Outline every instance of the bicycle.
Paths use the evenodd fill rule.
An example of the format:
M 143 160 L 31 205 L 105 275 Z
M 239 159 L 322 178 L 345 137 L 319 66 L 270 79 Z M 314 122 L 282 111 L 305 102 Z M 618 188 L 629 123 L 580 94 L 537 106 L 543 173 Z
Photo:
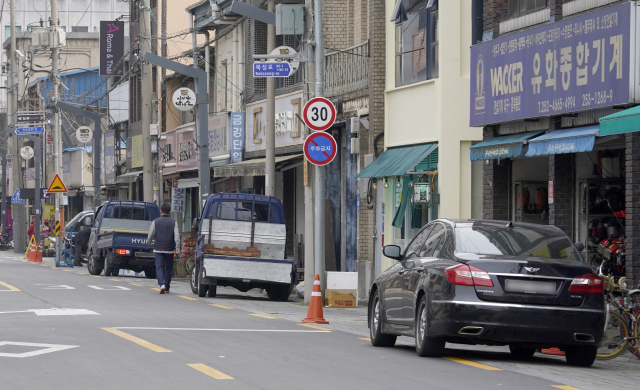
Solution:
M 596 358 L 600 360 L 609 360 L 618 357 L 627 349 L 636 356 L 640 358 L 640 289 L 628 290 L 624 288 L 625 283 L 625 278 L 620 278 L 617 285 L 612 279 L 604 275 L 599 275 L 606 281 L 605 286 L 605 292 L 608 309 L 606 323 L 602 343 L 597 351 Z M 612 294 L 616 290 L 621 294 L 617 297 Z

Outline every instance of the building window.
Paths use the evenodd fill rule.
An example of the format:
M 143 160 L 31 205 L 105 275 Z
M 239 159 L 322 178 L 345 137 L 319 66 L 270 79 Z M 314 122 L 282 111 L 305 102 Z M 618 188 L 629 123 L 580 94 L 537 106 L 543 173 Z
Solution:
M 72 32 L 88 32 L 88 26 L 72 26 Z
M 437 78 L 439 62 L 438 51 L 438 42 L 439 38 L 437 1 L 431 0 L 398 0 L 398 6 L 400 10 L 399 17 L 395 20 L 396 26 L 396 40 L 395 45 L 396 59 L 395 63 L 396 81 L 396 87 L 430 79 Z
M 221 74 L 222 76 L 222 82 L 221 84 L 223 89 L 222 94 L 223 99 L 222 104 L 220 111 L 227 111 L 228 105 L 228 92 L 229 88 L 228 71 L 228 65 L 227 61 L 223 61 L 222 64 Z
M 11 26 L 5 26 L 5 30 L 4 34 L 5 40 L 9 38 L 11 35 Z M 16 32 L 21 32 L 21 26 L 16 26 Z
M 510 18 L 521 16 L 531 12 L 546 8 L 548 0 L 508 0 L 508 14 Z

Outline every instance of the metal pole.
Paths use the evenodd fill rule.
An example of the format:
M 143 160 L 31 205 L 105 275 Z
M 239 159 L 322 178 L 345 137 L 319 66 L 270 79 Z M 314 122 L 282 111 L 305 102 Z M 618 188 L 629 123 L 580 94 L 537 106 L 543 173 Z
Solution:
M 54 107 L 53 122 L 53 148 L 52 148 L 54 164 L 54 173 L 59 176 L 62 172 L 62 139 L 61 135 L 59 110 Z M 60 55 L 58 47 L 52 46 L 51 49 L 52 71 L 52 100 L 54 104 L 59 100 L 59 67 Z M 64 231 L 63 221 L 64 213 L 62 203 L 62 194 L 56 194 L 54 195 L 56 221 L 60 221 L 60 231 Z M 58 17 L 57 0 L 51 0 L 51 27 L 57 26 Z
M 7 150 L 5 145 L 0 146 L 0 152 L 2 159 L 2 197 L 0 205 L 1 211 L 1 215 L 2 233 L 6 233 L 6 205 L 7 193 L 6 182 L 7 154 Z
M 154 100 L 152 88 L 152 65 L 148 62 L 143 60 L 141 71 L 141 82 L 142 104 L 141 121 L 143 141 L 143 200 L 146 202 L 153 202 L 153 189 L 154 185 L 153 166 L 153 156 L 151 153 L 151 137 L 150 133 L 151 117 L 151 112 L 153 105 L 152 100 Z M 140 33 L 142 37 L 140 50 L 143 57 L 147 53 L 151 53 L 151 21 L 149 5 L 147 0 L 145 0 L 141 2 L 140 17 Z
M 313 176 L 312 164 L 308 162 L 305 157 L 303 164 L 303 168 L 305 177 L 304 184 L 305 218 L 304 243 L 304 267 L 305 293 L 304 298 L 306 304 L 309 304 L 313 287 L 313 281 L 315 277 L 314 250 L 314 211 L 313 188 L 312 182 Z M 303 103 L 309 100 L 311 93 L 306 94 L 309 85 L 315 83 L 315 63 L 308 62 L 305 74 L 307 78 L 303 96 L 305 101 Z M 312 29 L 307 28 L 305 32 L 305 39 L 307 43 L 307 58 L 313 59 L 313 47 L 310 43 L 310 39 L 312 35 Z M 306 12 L 305 21 L 305 25 L 309 26 L 313 25 L 313 16 L 311 12 Z M 313 6 L 313 0 L 306 0 L 305 5 L 305 10 L 311 10 Z M 310 130 L 305 127 L 305 137 L 309 135 Z
M 8 120 L 10 124 L 16 124 L 16 113 L 18 108 L 17 101 L 17 76 L 18 68 L 16 58 L 16 31 L 15 0 L 10 0 L 10 20 L 11 38 L 10 36 L 11 48 L 8 54 L 10 62 L 10 86 L 8 99 L 11 103 L 8 113 Z M 25 215 L 25 208 L 23 204 L 12 205 L 12 211 L 14 239 L 14 252 L 19 253 L 24 252 L 26 245 L 25 239 L 27 230 L 25 223 L 28 219 Z M 17 137 L 13 139 L 12 158 L 12 169 L 13 183 L 14 191 L 20 187 L 22 176 L 19 154 L 20 146 Z
M 275 177 L 275 78 L 269 76 L 266 81 L 266 138 L 265 187 L 265 195 L 270 196 L 275 196 L 275 186 L 276 182 Z M 267 27 L 267 52 L 270 54 L 275 48 L 275 26 L 269 24 Z M 275 12 L 275 0 L 270 0 L 268 6 L 268 12 Z
M 325 199 L 325 168 L 322 166 L 315 166 L 314 188 L 315 196 L 314 242 L 315 254 L 314 252 L 316 274 L 320 274 L 321 287 L 324 294 L 325 278 L 324 272 L 325 266 L 325 209 L 324 205 Z M 315 97 L 323 97 L 323 72 L 324 52 L 322 34 L 322 0 L 314 0 L 315 38 Z
M 41 185 L 40 181 L 41 149 L 41 141 L 39 137 L 35 136 L 25 135 L 24 137 L 29 140 L 34 142 L 35 146 L 35 187 L 34 204 L 35 212 L 34 210 L 35 218 L 35 235 L 36 241 L 39 246 L 40 230 L 41 206 Z

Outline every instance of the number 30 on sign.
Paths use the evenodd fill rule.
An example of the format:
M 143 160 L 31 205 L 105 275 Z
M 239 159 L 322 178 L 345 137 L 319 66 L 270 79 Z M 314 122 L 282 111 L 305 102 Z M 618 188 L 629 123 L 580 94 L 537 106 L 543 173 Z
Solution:
M 305 105 L 303 111 L 303 118 L 307 126 L 314 131 L 323 131 L 328 129 L 334 124 L 336 116 L 336 111 L 335 107 L 331 101 L 322 97 L 317 97 L 308 101 Z

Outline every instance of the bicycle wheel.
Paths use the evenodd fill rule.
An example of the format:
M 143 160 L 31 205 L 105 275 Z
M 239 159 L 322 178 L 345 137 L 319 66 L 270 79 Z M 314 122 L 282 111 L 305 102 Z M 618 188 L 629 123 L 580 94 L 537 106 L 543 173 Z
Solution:
M 637 339 L 640 337 L 640 312 L 635 315 L 635 322 L 633 328 L 633 335 L 634 339 L 630 341 L 628 348 L 630 352 L 634 354 L 636 357 L 640 358 L 640 340 Z
M 623 353 L 629 344 L 628 338 L 630 335 L 626 321 L 618 313 L 612 312 L 608 312 L 609 318 L 606 326 L 601 344 L 597 350 L 596 358 L 602 360 L 608 360 L 616 357 Z

